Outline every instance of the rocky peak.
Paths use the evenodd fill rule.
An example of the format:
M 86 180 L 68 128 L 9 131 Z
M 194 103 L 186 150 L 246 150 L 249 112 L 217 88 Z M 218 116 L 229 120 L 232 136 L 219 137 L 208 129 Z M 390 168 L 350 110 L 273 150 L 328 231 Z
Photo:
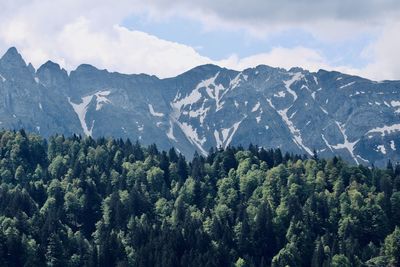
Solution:
M 68 87 L 69 89 L 68 82 L 68 74 L 65 70 L 60 68 L 60 65 L 51 61 L 48 61 L 40 67 L 37 72 L 37 75 L 43 85 L 47 87 L 59 87 L 63 91 L 67 90 Z
M 0 65 L 4 68 L 16 68 L 27 67 L 25 62 L 21 55 L 17 50 L 15 47 L 10 47 L 0 60 Z

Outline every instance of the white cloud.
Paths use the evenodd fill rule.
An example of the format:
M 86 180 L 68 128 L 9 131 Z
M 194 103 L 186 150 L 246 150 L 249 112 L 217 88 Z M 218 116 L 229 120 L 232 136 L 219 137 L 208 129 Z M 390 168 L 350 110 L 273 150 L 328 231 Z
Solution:
M 400 22 L 394 23 L 384 28 L 382 33 L 379 37 L 376 42 L 373 43 L 362 52 L 363 56 L 368 58 L 371 62 L 365 67 L 360 70 L 360 74 L 375 80 L 381 80 L 386 79 L 391 80 L 396 79 L 400 79 L 400 48 L 400 37 L 399 32 L 400 26 Z
M 72 70 L 82 63 L 89 63 L 99 68 L 103 68 L 124 73 L 145 73 L 154 74 L 160 77 L 167 77 L 176 75 L 201 64 L 212 63 L 229 68 L 240 70 L 262 64 L 289 69 L 295 65 L 312 71 L 316 71 L 321 68 L 332 69 L 321 54 L 311 49 L 302 47 L 288 48 L 277 47 L 268 52 L 243 58 L 233 55 L 224 60 L 214 61 L 201 55 L 189 46 L 164 40 L 140 31 L 133 31 L 117 25 L 99 30 L 86 18 L 81 17 L 66 25 L 57 33 L 47 38 L 38 37 L 33 31 L 29 29 L 29 25 L 24 23 L 18 24 L 14 23 L 12 27 L 13 31 L 5 32 L 7 39 L 22 46 L 22 55 L 37 66 L 49 59 L 59 63 L 68 70 Z M 32 36 L 27 36 L 24 32 L 30 32 Z
M 146 73 L 155 74 L 163 77 L 175 75 L 195 66 L 209 62 L 209 59 L 200 55 L 192 48 L 188 46 L 163 40 L 143 32 L 137 31 L 132 31 L 120 26 L 115 25 L 109 32 L 102 32 L 92 31 L 88 22 L 84 19 L 80 19 L 74 23 L 66 26 L 64 30 L 58 37 L 58 41 L 61 48 L 65 54 L 70 53 L 72 56 L 71 61 L 76 63 L 69 68 L 75 68 L 77 63 L 88 62 L 100 68 L 106 68 L 125 73 Z
M 127 1 L 120 2 L 126 9 L 110 6 L 110 1 L 100 1 L 97 6 L 92 3 L 93 9 L 79 1 L 60 1 L 55 5 L 55 1 L 43 0 L 16 6 L 9 5 L 5 20 L 0 11 L 0 50 L 4 51 L 11 46 L 16 46 L 21 52 L 24 58 L 37 67 L 49 59 L 59 63 L 68 70 L 76 68 L 79 64 L 86 63 L 92 64 L 97 67 L 127 73 L 145 73 L 154 74 L 162 77 L 171 76 L 201 64 L 211 62 L 208 58 L 200 55 L 192 47 L 164 40 L 140 31 L 133 31 L 118 25 L 119 21 L 134 8 L 129 6 Z
M 399 1 L 385 0 L 381 2 L 356 0 L 352 2 L 346 1 L 288 1 L 259 1 L 253 0 L 232 3 L 224 0 L 218 1 L 181 1 L 151 0 L 144 3 L 137 0 L 121 0 L 117 3 L 109 0 L 90 0 L 86 1 L 74 0 L 3 0 L 0 4 L 0 53 L 5 51 L 9 46 L 16 46 L 22 53 L 25 59 L 33 63 L 36 67 L 50 59 L 71 70 L 81 63 L 89 63 L 101 68 L 127 73 L 139 73 L 143 72 L 164 77 L 176 75 L 197 65 L 208 63 L 214 63 L 234 69 L 242 69 L 262 64 L 287 68 L 298 66 L 314 71 L 321 68 L 334 69 L 375 79 L 400 79 L 400 52 L 398 48 L 400 44 L 398 15 L 400 6 Z M 202 22 L 206 29 L 212 30 L 216 27 L 245 29 L 254 35 L 262 35 L 269 31 L 275 32 L 295 26 L 331 42 L 344 38 L 350 38 L 354 33 L 384 30 L 377 40 L 364 50 L 363 54 L 368 57 L 370 63 L 364 68 L 358 69 L 330 64 L 321 52 L 300 45 L 292 48 L 276 47 L 267 52 L 243 58 L 233 55 L 226 59 L 214 61 L 202 55 L 193 48 L 189 46 L 161 39 L 153 35 L 119 26 L 122 20 L 128 16 L 144 12 L 155 20 L 171 16 L 188 17 Z
M 326 60 L 321 54 L 314 50 L 307 48 L 303 47 L 287 48 L 277 47 L 266 53 L 258 54 L 243 58 L 240 58 L 235 55 L 233 55 L 227 59 L 218 62 L 219 64 L 229 68 L 243 69 L 253 67 L 262 64 L 289 69 L 295 66 L 310 70 L 311 71 L 316 71 L 322 68 L 332 68 L 326 61 Z
M 206 29 L 213 30 L 217 28 L 235 30 L 244 29 L 256 37 L 261 37 L 279 31 L 292 28 L 300 28 L 307 29 L 319 38 L 331 41 L 341 38 L 350 38 L 363 32 L 377 31 L 381 26 L 394 21 L 399 21 L 400 13 L 400 2 L 396 0 L 354 0 L 350 1 L 344 0 L 333 1 L 329 0 L 304 0 L 300 1 L 294 0 L 248 0 L 244 1 L 218 0 L 149 0 L 145 9 L 152 14 L 153 18 L 173 16 L 187 17 L 202 22 Z

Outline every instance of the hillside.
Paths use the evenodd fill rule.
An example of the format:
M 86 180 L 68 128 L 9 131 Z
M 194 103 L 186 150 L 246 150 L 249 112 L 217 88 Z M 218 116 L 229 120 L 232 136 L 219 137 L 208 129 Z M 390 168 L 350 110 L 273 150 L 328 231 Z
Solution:
M 267 150 L 253 146 L 246 149 L 228 146 L 225 150 L 211 151 L 207 157 L 196 154 L 190 162 L 172 148 L 167 152 L 159 151 L 155 145 L 143 147 L 128 140 L 55 136 L 45 140 L 36 135 L 28 135 L 24 132 L 1 131 L 0 136 L 0 266 L 246 266 L 399 266 L 400 262 L 400 166 L 389 165 L 384 169 L 351 166 L 340 158 L 322 159 L 316 157 L 308 159 L 276 150 Z

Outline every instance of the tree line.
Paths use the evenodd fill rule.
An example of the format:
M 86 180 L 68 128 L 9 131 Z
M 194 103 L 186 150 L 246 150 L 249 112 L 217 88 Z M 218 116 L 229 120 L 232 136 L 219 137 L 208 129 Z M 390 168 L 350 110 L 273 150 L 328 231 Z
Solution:
M 387 168 L 381 169 L 362 166 L 351 166 L 338 157 L 327 159 L 282 153 L 280 149 L 266 149 L 251 145 L 247 148 L 231 147 L 224 149 L 211 149 L 207 158 L 196 154 L 189 160 L 172 148 L 168 151 L 160 151 L 154 144 L 146 147 L 128 140 L 55 135 L 47 140 L 21 131 L 0 131 L 0 266 L 246 266 L 400 266 L 400 167 L 389 162 Z

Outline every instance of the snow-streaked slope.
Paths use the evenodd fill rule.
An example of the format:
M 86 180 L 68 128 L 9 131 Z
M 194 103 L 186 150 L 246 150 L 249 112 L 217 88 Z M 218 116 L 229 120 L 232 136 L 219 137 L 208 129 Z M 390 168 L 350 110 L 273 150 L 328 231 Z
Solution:
M 110 100 L 106 98 L 110 93 L 110 91 L 99 91 L 95 93 L 87 96 L 82 97 L 82 102 L 78 104 L 71 102 L 71 100 L 68 96 L 68 101 L 73 108 L 79 119 L 82 128 L 85 135 L 88 136 L 92 136 L 93 127 L 94 127 L 95 120 L 92 121 L 88 124 L 86 121 L 86 116 L 88 109 L 89 105 L 94 97 L 95 97 L 96 103 L 96 111 L 100 111 L 104 104 L 108 103 L 112 103 L 111 102 Z
M 400 81 L 375 82 L 341 73 L 322 70 L 314 73 L 298 68 L 288 70 L 266 66 L 259 66 L 241 71 L 235 71 L 211 65 L 199 66 L 176 77 L 161 79 L 147 74 L 127 75 L 100 70 L 90 65 L 82 65 L 69 73 L 54 63 L 46 63 L 36 71 L 23 64 L 16 70 L 6 61 L 0 65 L 0 80 L 1 100 L 0 119 L 2 128 L 21 127 L 48 136 L 57 133 L 71 134 L 76 133 L 94 137 L 109 136 L 139 140 L 145 144 L 156 143 L 161 149 L 169 149 L 172 145 L 190 157 L 195 150 L 205 155 L 210 147 L 254 144 L 264 147 L 279 147 L 288 152 L 311 155 L 314 149 L 323 157 L 340 156 L 349 161 L 383 166 L 387 159 L 400 160 L 399 142 L 400 138 Z
M 78 117 L 82 128 L 85 135 L 88 136 L 92 136 L 92 133 L 94 121 L 92 122 L 90 128 L 87 124 L 85 118 L 86 120 L 86 115 L 89 104 L 91 101 L 94 95 L 90 95 L 82 98 L 82 102 L 78 104 L 72 103 L 69 97 L 68 98 L 68 102 L 70 103 Z

